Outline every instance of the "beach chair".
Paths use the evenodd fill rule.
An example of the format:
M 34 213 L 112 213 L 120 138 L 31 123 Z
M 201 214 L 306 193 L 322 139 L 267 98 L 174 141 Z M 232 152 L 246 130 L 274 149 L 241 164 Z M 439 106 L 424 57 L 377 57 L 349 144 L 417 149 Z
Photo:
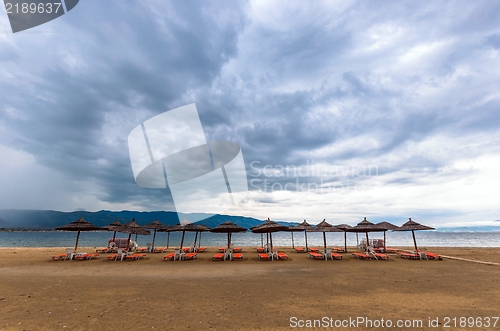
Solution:
M 191 247 L 183 247 L 182 250 L 184 253 L 190 253 L 191 251 Z
M 357 258 L 358 259 L 367 260 L 371 260 L 372 258 L 372 256 L 371 255 L 367 253 L 354 252 L 353 251 L 352 256 Z
M 56 255 L 53 255 L 51 258 L 51 260 L 55 260 L 56 261 L 61 260 L 65 260 L 67 255 L 68 254 L 60 254 Z
M 164 256 L 164 261 L 171 261 L 180 260 L 181 258 L 181 254 L 180 249 L 177 249 L 174 251 L 175 252 Z
M 257 252 L 260 253 L 266 253 L 266 248 L 264 247 L 257 247 Z
M 396 253 L 399 251 L 395 248 L 392 248 L 386 247 L 386 253 Z
M 243 254 L 241 253 L 234 253 L 233 255 L 232 253 L 231 260 L 236 261 L 242 260 L 243 256 Z
M 97 250 L 96 248 L 96 253 L 101 254 L 105 253 L 109 253 L 110 252 L 110 248 L 98 248 Z
M 279 260 L 288 260 L 288 255 L 283 252 L 278 251 L 277 254 L 278 261 Z
M 225 253 L 216 253 L 212 258 L 213 261 L 224 261 L 225 259 Z
M 310 247 L 309 250 L 309 252 L 319 253 L 319 249 L 314 247 Z
M 265 253 L 261 253 L 259 254 L 258 255 L 258 259 L 262 261 L 268 261 L 272 259 L 272 258 L 269 254 Z
M 327 248 L 325 252 L 325 258 L 327 261 L 330 257 L 331 260 L 340 260 L 342 259 L 342 255 L 341 255 L 332 251 L 334 250 L 330 248 Z
M 370 246 L 368 246 L 367 249 L 367 254 L 369 254 L 374 258 L 377 260 L 388 260 L 389 258 L 389 256 L 385 254 L 375 252 L 374 248 Z
M 146 247 L 141 247 L 137 249 L 136 252 L 143 253 L 144 253 L 148 252 L 148 248 Z
M 331 248 L 333 252 L 338 253 L 345 253 L 345 249 L 343 248 L 337 247 L 333 247 Z
M 317 260 L 324 260 L 325 258 L 326 257 L 322 254 L 315 252 L 309 252 L 309 258 L 311 258 Z
M 197 256 L 197 253 L 195 252 L 190 252 L 192 253 L 188 253 L 184 255 L 183 254 L 182 260 L 195 260 Z
M 242 248 L 240 247 L 234 247 L 233 250 L 234 253 L 241 253 L 242 252 Z
M 152 252 L 154 248 L 151 243 L 147 243 L 146 246 L 146 252 L 144 253 L 152 253 Z
M 202 253 L 206 252 L 207 248 L 208 247 L 198 247 L 197 250 L 198 253 Z
M 152 253 L 161 253 L 165 252 L 165 248 L 163 247 L 154 247 Z
M 295 251 L 298 253 L 304 253 L 305 251 L 303 247 L 295 247 Z
M 398 251 L 397 254 L 400 258 L 411 259 L 415 260 L 420 259 L 420 254 L 414 253 L 416 252 L 411 253 L 407 252 Z
M 426 259 L 433 260 L 442 260 L 442 257 L 438 254 L 433 253 L 429 252 L 425 252 Z

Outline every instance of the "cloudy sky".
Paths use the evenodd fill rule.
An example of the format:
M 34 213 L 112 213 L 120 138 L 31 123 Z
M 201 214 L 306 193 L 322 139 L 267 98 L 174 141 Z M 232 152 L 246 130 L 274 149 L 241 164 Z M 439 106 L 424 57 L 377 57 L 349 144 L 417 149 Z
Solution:
M 498 224 L 500 169 L 500 3 L 489 1 L 438 2 L 279 1 L 81 1 L 70 13 L 45 24 L 13 35 L 3 6 L 0 11 L 0 209 L 109 210 L 175 210 L 169 190 L 140 188 L 134 181 L 127 141 L 129 133 L 148 118 L 195 102 L 207 140 L 228 140 L 240 144 L 247 173 L 249 193 L 239 205 L 225 211 L 230 214 L 278 220 L 318 222 L 325 218 L 331 223 L 357 223 L 365 217 L 372 221 L 390 221 L 400 225 L 409 217 L 421 223 L 438 226 Z

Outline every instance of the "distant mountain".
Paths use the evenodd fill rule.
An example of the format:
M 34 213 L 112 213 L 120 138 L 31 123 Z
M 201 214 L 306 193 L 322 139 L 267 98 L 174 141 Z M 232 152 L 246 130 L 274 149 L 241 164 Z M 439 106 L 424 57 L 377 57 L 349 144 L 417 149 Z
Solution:
M 0 228 L 8 228 L 12 227 L 8 222 L 3 219 L 0 218 Z
M 222 215 L 217 214 L 212 216 L 200 213 L 194 214 L 180 214 L 178 219 L 177 212 L 165 211 L 140 212 L 138 211 L 109 211 L 103 210 L 96 212 L 80 211 L 66 212 L 47 210 L 0 210 L 0 228 L 25 229 L 53 229 L 56 227 L 67 224 L 82 217 L 93 224 L 101 227 L 118 220 L 123 224 L 129 222 L 134 218 L 138 224 L 144 225 L 158 219 L 163 225 L 175 225 L 179 223 L 179 217 L 182 221 L 184 217 L 193 222 L 203 224 L 209 227 L 214 227 L 226 221 L 230 221 L 246 228 L 249 228 L 263 223 L 264 221 L 249 217 Z M 295 223 L 277 222 L 284 225 L 292 225 Z M 196 222 L 201 219 L 203 221 Z

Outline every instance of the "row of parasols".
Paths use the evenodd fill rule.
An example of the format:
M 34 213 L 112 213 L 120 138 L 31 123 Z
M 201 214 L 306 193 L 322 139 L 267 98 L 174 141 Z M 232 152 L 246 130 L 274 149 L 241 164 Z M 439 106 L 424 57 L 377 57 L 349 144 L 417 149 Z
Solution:
M 143 226 L 136 223 L 134 219 L 130 222 L 126 224 L 121 224 L 118 220 L 104 227 L 98 227 L 81 218 L 64 226 L 56 227 L 56 230 L 71 231 L 78 231 L 75 246 L 75 251 L 77 250 L 80 233 L 82 231 L 90 231 L 105 230 L 114 232 L 113 241 L 115 240 L 117 232 L 125 233 L 129 234 L 127 244 L 129 246 L 132 234 L 139 235 L 150 235 L 150 230 L 154 230 L 152 245 L 154 250 L 156 232 L 168 232 L 167 247 L 169 246 L 170 232 L 178 231 L 182 231 L 182 236 L 180 246 L 181 250 L 183 248 L 185 232 L 196 232 L 194 244 L 198 241 L 198 247 L 201 240 L 201 233 L 208 231 L 216 233 L 227 233 L 228 247 L 231 245 L 232 233 L 245 232 L 248 230 L 229 221 L 225 222 L 214 228 L 210 228 L 204 225 L 191 223 L 185 220 L 176 226 L 164 225 L 157 220 Z M 366 242 L 369 242 L 368 232 L 384 232 L 384 245 L 386 240 L 386 231 L 411 231 L 416 252 L 418 250 L 414 231 L 419 230 L 434 230 L 434 228 L 420 224 L 411 220 L 411 218 L 401 226 L 397 226 L 388 222 L 383 222 L 375 224 L 368 221 L 365 216 L 363 221 L 352 227 L 346 224 L 342 224 L 334 226 L 324 220 L 315 226 L 310 225 L 306 220 L 296 226 L 284 226 L 269 219 L 263 223 L 249 229 L 255 233 L 261 233 L 261 242 L 263 233 L 267 233 L 267 242 L 272 250 L 272 233 L 282 231 L 289 231 L 292 235 L 292 247 L 294 247 L 293 232 L 304 232 L 305 238 L 306 250 L 308 249 L 307 236 L 307 232 L 322 232 L 325 251 L 327 246 L 326 239 L 326 232 L 344 232 L 344 251 L 347 252 L 347 240 L 346 236 L 347 232 L 362 233 L 366 233 Z

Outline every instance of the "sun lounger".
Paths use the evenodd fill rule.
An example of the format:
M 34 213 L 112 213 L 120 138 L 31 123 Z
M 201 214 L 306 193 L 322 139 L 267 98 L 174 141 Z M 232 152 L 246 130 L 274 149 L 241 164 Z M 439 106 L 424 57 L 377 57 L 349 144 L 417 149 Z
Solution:
M 409 259 L 413 259 L 415 260 L 420 259 L 420 254 L 416 253 L 403 252 L 399 251 L 398 250 L 397 255 L 401 258 Z
M 385 254 L 379 253 L 376 252 L 373 247 L 369 246 L 367 248 L 367 254 L 369 254 L 374 258 L 378 260 L 388 260 L 389 258 L 389 256 Z
M 163 247 L 154 247 L 152 252 L 155 253 L 161 253 L 165 252 L 166 249 Z
M 197 255 L 197 253 L 193 252 L 192 253 L 188 253 L 183 256 L 182 259 L 183 260 L 192 260 L 196 259 Z
M 295 247 L 295 251 L 298 253 L 304 253 L 305 251 L 303 247 Z
M 260 253 L 266 253 L 266 249 L 263 247 L 257 247 L 257 252 Z
M 202 253 L 206 252 L 207 248 L 208 247 L 198 247 L 197 250 L 198 253 Z
M 309 252 L 319 253 L 319 249 L 314 247 L 310 247 L 309 250 Z
M 395 248 L 392 248 L 386 247 L 386 253 L 396 253 L 399 251 Z
M 428 260 L 429 259 L 442 260 L 442 257 L 438 254 L 433 253 L 429 252 L 425 252 L 425 254 Z
M 241 253 L 242 252 L 242 248 L 240 247 L 234 247 L 233 250 L 234 253 Z
M 258 254 L 258 259 L 262 261 L 267 261 L 271 260 L 271 256 L 266 253 L 262 253 Z
M 328 260 L 328 259 L 335 260 L 340 260 L 342 259 L 342 255 L 339 254 L 332 251 L 334 249 L 328 248 L 327 247 L 325 254 L 325 259 Z
M 370 254 L 364 253 L 355 252 L 351 254 L 353 255 L 352 256 L 357 258 L 358 259 L 368 260 L 372 259 L 372 256 Z
M 344 248 L 336 247 L 332 247 L 332 251 L 336 253 L 344 253 L 345 251 L 345 249 Z
M 316 260 L 324 260 L 325 258 L 326 257 L 322 254 L 315 252 L 309 252 L 309 257 Z
M 65 260 L 67 256 L 66 254 L 60 254 L 52 256 L 51 260 Z
M 142 255 L 143 254 L 129 254 L 124 256 L 124 260 L 128 261 L 132 261 L 141 259 Z
M 216 253 L 212 258 L 213 261 L 224 261 L 225 259 L 225 253 Z
M 96 249 L 96 253 L 101 254 L 105 253 L 109 253 L 110 252 L 110 248 L 98 248 L 100 249 Z
M 235 253 L 233 254 L 232 255 L 232 260 L 242 260 L 243 256 L 243 254 L 241 253 Z
M 277 256 L 278 260 L 287 260 L 288 258 L 287 254 L 286 254 L 283 252 L 277 252 Z
M 147 252 L 147 248 L 145 247 L 140 247 L 142 248 L 138 248 L 136 251 L 140 253 L 145 253 Z

